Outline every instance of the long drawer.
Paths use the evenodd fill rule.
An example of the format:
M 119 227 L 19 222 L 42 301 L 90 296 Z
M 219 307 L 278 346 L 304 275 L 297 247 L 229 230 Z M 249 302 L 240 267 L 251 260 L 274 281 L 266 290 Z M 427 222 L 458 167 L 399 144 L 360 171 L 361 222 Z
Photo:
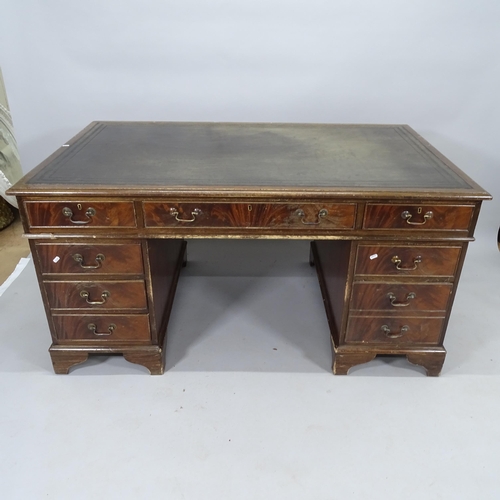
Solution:
M 232 228 L 291 228 L 303 230 L 312 229 L 353 229 L 355 224 L 356 204 L 346 203 L 333 204 L 329 203 L 322 204 L 306 203 L 277 204 L 253 203 L 179 203 L 168 202 L 143 202 L 145 227 L 192 227 L 215 228 L 219 227 Z

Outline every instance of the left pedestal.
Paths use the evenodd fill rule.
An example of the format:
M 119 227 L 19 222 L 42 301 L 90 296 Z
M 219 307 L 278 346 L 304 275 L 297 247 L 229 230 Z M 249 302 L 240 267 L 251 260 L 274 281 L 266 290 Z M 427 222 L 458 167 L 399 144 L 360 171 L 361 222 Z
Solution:
M 51 240 L 30 241 L 53 342 L 49 350 L 55 373 L 67 374 L 72 366 L 85 362 L 90 354 L 121 355 L 130 362 L 145 366 L 153 374 L 162 374 L 164 369 L 164 346 L 167 327 L 180 271 L 185 261 L 186 242 L 181 240 L 101 240 L 77 241 L 66 239 L 55 242 Z

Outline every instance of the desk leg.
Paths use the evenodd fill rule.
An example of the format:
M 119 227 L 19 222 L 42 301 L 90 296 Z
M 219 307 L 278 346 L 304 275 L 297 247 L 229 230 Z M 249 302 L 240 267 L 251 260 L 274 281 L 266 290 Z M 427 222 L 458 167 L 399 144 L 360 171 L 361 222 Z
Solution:
M 409 362 L 416 365 L 419 365 L 425 368 L 428 376 L 439 376 L 443 366 L 446 356 L 446 352 L 443 347 L 435 352 L 416 352 L 408 353 L 406 356 Z
M 151 375 L 162 375 L 164 371 L 163 351 L 160 347 L 157 347 L 145 350 L 136 350 L 129 352 L 123 352 L 123 357 L 129 362 L 141 365 L 145 367 L 150 371 Z
M 446 357 L 446 351 L 443 347 L 439 347 L 429 350 L 425 350 L 406 352 L 402 349 L 398 350 L 385 350 L 381 348 L 375 348 L 370 351 L 364 351 L 359 349 L 348 350 L 343 346 L 336 348 L 332 341 L 332 347 L 334 359 L 332 368 L 335 375 L 346 375 L 351 367 L 372 361 L 378 355 L 405 355 L 410 363 L 421 366 L 426 370 L 428 376 L 439 376 Z
M 75 350 L 61 350 L 54 346 L 49 349 L 54 371 L 57 374 L 68 374 L 71 367 L 83 363 L 88 360 L 89 353 L 85 351 Z
M 131 350 L 124 348 L 117 348 L 102 346 L 97 347 L 87 346 L 66 346 L 52 345 L 49 350 L 55 374 L 68 374 L 71 368 L 76 365 L 83 363 L 88 359 L 89 355 L 122 355 L 129 362 L 141 365 L 145 367 L 150 371 L 151 375 L 159 375 L 163 374 L 164 368 L 164 360 L 163 349 L 158 346 L 141 346 L 135 347 Z
M 376 357 L 376 353 L 371 352 L 367 352 L 347 353 L 336 352 L 334 354 L 333 365 L 332 370 L 335 375 L 347 375 L 350 368 L 354 366 L 372 361 Z

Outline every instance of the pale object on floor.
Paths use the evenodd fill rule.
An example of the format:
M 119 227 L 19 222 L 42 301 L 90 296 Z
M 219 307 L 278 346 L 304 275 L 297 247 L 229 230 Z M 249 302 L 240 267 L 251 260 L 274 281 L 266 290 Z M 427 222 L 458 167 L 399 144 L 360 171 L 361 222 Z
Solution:
M 2 295 L 21 273 L 26 266 L 30 260 L 30 256 L 25 258 L 21 258 L 15 269 L 12 273 L 0 287 L 0 296 L 3 296 Z

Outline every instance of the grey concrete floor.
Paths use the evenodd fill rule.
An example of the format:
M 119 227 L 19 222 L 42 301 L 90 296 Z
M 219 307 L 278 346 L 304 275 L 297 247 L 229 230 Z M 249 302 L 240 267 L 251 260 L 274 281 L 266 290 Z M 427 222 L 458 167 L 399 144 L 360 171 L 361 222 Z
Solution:
M 441 377 L 431 378 L 402 358 L 384 358 L 353 368 L 347 377 L 332 376 L 328 329 L 314 268 L 308 267 L 308 243 L 288 241 L 190 241 L 189 262 L 181 277 L 169 328 L 165 375 L 151 377 L 143 367 L 128 363 L 121 357 L 94 357 L 65 376 L 54 376 L 47 350 L 50 338 L 32 264 L 28 266 L 0 299 L 0 493 L 7 499 L 46 498 L 144 498 L 151 496 L 178 499 L 327 499 L 346 498 L 423 499 L 499 498 L 500 490 L 500 339 L 498 325 L 500 255 L 494 242 L 482 238 L 469 248 L 445 343 L 448 353 Z

